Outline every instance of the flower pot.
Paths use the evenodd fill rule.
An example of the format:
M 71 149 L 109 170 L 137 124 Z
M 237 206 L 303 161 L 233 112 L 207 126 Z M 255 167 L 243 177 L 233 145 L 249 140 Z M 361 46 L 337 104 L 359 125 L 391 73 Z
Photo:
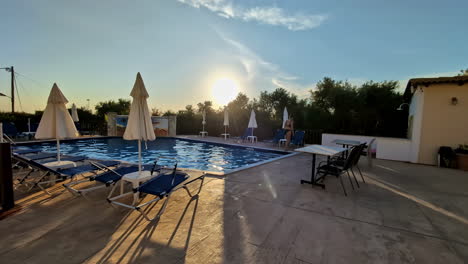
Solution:
M 458 169 L 465 170 L 463 171 L 468 171 L 468 154 L 464 154 L 458 153 L 456 154 L 457 160 Z

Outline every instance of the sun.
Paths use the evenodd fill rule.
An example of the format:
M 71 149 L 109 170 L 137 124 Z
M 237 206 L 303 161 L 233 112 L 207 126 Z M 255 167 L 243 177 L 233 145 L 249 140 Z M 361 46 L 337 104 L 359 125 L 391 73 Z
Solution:
M 237 95 L 239 91 L 239 88 L 237 84 L 234 80 L 227 78 L 221 78 L 216 80 L 212 86 L 212 95 L 216 103 L 220 105 L 226 105 L 231 101 L 236 98 Z

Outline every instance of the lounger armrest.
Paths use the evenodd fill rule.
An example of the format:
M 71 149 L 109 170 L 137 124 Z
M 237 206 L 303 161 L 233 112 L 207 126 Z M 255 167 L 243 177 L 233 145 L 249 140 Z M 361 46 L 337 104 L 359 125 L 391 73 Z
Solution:
M 90 165 L 91 164 L 99 169 L 104 170 L 112 171 L 112 172 L 121 177 L 124 176 L 120 174 L 114 170 L 109 167 L 102 164 L 98 162 L 94 161 L 90 161 Z

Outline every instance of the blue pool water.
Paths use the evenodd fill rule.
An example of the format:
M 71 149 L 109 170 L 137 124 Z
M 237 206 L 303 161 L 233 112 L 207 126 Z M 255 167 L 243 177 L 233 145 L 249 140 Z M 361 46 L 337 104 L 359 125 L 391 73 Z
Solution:
M 178 167 L 196 169 L 210 171 L 225 172 L 256 163 L 279 157 L 289 154 L 285 152 L 273 151 L 223 144 L 209 143 L 200 141 L 174 138 L 158 138 L 154 141 L 147 141 L 147 149 L 142 141 L 142 158 L 144 163 L 153 163 L 157 157 L 169 157 L 178 159 Z M 60 147 L 61 153 L 73 155 L 84 155 L 90 158 L 99 159 L 109 159 L 120 160 L 133 163 L 138 163 L 138 148 L 137 141 L 128 141 L 121 138 L 102 138 L 98 139 L 88 139 L 69 141 L 62 141 Z M 56 142 L 41 143 L 27 146 L 33 148 L 42 148 L 43 151 L 47 151 L 56 152 Z M 161 158 L 159 164 L 166 165 L 172 164 L 170 159 Z

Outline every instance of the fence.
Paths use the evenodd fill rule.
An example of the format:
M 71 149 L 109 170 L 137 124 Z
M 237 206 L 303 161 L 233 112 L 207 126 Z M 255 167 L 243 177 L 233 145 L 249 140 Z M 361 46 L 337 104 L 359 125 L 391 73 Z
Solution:
M 322 136 L 323 130 L 305 130 L 304 141 L 305 144 L 321 144 L 322 142 Z

